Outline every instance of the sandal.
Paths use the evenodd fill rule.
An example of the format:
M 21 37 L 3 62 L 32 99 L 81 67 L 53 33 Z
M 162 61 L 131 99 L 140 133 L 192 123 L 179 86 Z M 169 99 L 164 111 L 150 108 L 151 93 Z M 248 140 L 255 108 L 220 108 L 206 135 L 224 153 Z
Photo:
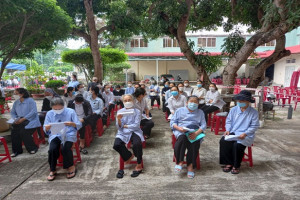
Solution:
M 71 179 L 71 178 L 74 178 L 76 176 L 76 173 L 77 173 L 77 169 L 75 169 L 75 171 L 72 172 L 69 172 L 67 173 L 67 179 Z M 68 176 L 68 175 L 72 175 L 72 176 Z M 72 174 L 74 174 L 73 176 Z
M 142 170 L 136 171 L 135 169 L 131 175 L 131 177 L 137 177 L 141 174 L 139 173 L 142 173 Z
M 231 170 L 231 174 L 239 174 L 239 168 L 234 168 Z
M 15 157 L 19 155 L 20 154 L 22 153 L 13 153 L 9 156 L 14 157 Z
M 119 170 L 116 176 L 118 178 L 123 178 L 124 174 L 124 170 Z
M 88 151 L 85 149 L 81 147 L 80 148 L 80 152 L 84 154 L 84 155 L 88 154 Z
M 150 137 L 151 136 L 144 135 L 145 140 L 146 139 L 149 139 Z
M 182 171 L 182 166 L 180 165 L 175 165 L 175 172 L 179 173 L 180 172 Z
M 51 175 L 51 171 L 47 178 L 48 181 L 53 181 L 55 178 L 57 174 L 57 172 L 55 172 L 52 174 Z
M 226 166 L 222 169 L 224 170 L 222 171 L 227 173 L 231 171 L 232 170 L 232 166 Z
M 195 173 L 191 171 L 188 171 L 187 176 L 189 179 L 193 179 L 195 177 Z

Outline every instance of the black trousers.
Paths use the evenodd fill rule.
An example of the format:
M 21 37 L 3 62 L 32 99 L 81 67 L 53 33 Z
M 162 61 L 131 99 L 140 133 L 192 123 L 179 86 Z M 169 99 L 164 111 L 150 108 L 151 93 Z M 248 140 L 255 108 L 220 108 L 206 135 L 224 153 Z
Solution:
M 212 106 L 205 105 L 201 108 L 205 115 L 206 123 L 208 119 L 208 114 L 213 112 L 219 110 L 219 108 L 215 106 L 211 105 Z
M 97 120 L 102 117 L 96 114 L 91 114 L 93 115 L 88 116 L 84 122 L 83 121 L 82 126 L 79 130 L 80 139 L 84 139 L 85 137 L 85 126 L 90 125 L 91 125 L 92 130 L 95 130 L 96 128 Z
M 72 148 L 74 142 L 66 141 L 64 145 L 61 145 L 61 140 L 57 137 L 51 141 L 51 142 L 49 146 L 48 157 L 48 161 L 50 166 L 50 170 L 53 172 L 56 171 L 57 159 L 59 158 L 60 152 L 60 147 L 63 158 L 63 168 L 66 169 L 74 165 Z
M 240 168 L 241 164 L 244 154 L 246 148 L 247 147 L 235 141 L 226 141 L 223 136 L 220 141 L 220 164 L 225 165 L 231 165 L 235 168 Z M 231 133 L 231 135 L 235 135 L 233 134 Z
M 136 158 L 137 156 L 137 163 L 141 165 L 143 152 L 142 149 L 142 143 L 140 137 L 134 133 L 132 133 L 131 140 L 133 152 L 135 156 Z M 113 149 L 117 151 L 125 162 L 126 161 L 132 156 L 132 154 L 127 148 L 125 145 L 126 145 L 120 138 L 116 138 L 114 144 Z
M 28 152 L 35 151 L 38 149 L 38 148 L 34 142 L 33 139 L 33 134 L 36 130 L 36 128 L 29 129 L 25 129 L 25 126 L 20 124 L 21 125 L 16 126 L 12 126 L 11 134 L 12 146 L 12 152 L 15 153 L 19 153 L 17 154 L 23 153 L 22 144 L 23 141 L 25 146 L 25 147 Z
M 151 105 L 153 108 L 154 104 L 155 99 L 156 100 L 158 105 L 160 106 L 160 96 L 150 96 L 151 101 Z
M 167 114 L 168 112 L 168 117 L 171 113 L 170 110 L 167 106 L 166 109 Z
M 189 142 L 186 136 L 187 135 L 182 135 L 177 138 L 174 148 L 174 153 L 176 160 L 176 164 L 180 164 L 178 163 L 184 161 L 185 154 L 186 148 L 187 150 L 186 159 L 187 165 L 188 167 L 191 163 L 193 165 L 193 169 L 195 169 L 197 167 L 196 160 L 199 153 L 200 146 L 200 142 L 201 140 L 196 141 L 192 143 Z
M 151 133 L 151 130 L 154 126 L 154 122 L 151 120 L 143 119 L 142 121 L 141 119 L 140 126 L 142 126 L 142 128 L 143 134 L 149 137 Z
M 163 108 L 162 106 L 162 111 L 165 112 L 167 111 L 167 108 L 165 104 L 166 102 L 165 96 L 162 96 L 162 102 Z
M 115 104 L 110 104 L 109 107 L 109 117 L 111 113 L 111 110 L 115 108 Z

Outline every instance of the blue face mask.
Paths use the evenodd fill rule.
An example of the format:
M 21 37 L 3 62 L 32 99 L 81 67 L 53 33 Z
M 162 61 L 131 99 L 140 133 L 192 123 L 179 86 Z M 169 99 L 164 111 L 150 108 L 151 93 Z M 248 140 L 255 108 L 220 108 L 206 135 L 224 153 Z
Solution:
M 244 103 L 236 102 L 238 103 L 236 104 L 240 107 L 244 107 L 248 104 Z
M 189 104 L 188 102 L 188 108 L 193 111 L 197 109 L 198 109 L 198 104 L 190 102 Z
M 202 87 L 202 84 L 197 84 L 198 89 L 199 88 Z
M 173 96 L 177 96 L 178 95 L 178 91 L 171 91 L 171 95 Z
M 169 85 L 165 85 L 166 88 L 169 88 Z
M 75 95 L 75 91 L 74 92 L 73 90 L 72 95 Z

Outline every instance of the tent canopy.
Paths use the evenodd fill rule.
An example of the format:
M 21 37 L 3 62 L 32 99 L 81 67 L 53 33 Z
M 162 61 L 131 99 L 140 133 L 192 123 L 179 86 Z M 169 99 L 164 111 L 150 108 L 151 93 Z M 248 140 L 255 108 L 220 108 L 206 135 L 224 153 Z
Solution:
M 5 69 L 20 70 L 24 71 L 25 69 L 26 71 L 26 66 L 21 64 L 9 63 L 6 67 Z M 0 60 L 0 65 L 1 67 L 2 63 Z

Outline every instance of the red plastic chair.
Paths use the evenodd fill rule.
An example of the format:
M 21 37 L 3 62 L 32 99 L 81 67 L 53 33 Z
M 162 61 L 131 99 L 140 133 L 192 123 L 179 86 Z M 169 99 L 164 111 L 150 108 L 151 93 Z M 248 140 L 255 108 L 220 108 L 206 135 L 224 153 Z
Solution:
M 4 154 L 0 154 L 0 157 L 4 157 L 2 158 L 0 158 L 0 163 L 7 159 L 10 161 L 8 162 L 12 162 L 10 154 L 8 148 L 7 143 L 5 139 L 6 138 L 0 137 L 0 141 L 3 145 L 5 150 L 5 153 Z
M 142 142 L 142 148 L 146 148 L 146 143 L 145 136 L 144 139 L 145 141 Z M 127 148 L 131 148 L 131 141 L 129 141 L 128 145 L 127 143 Z
M 120 170 L 124 170 L 125 164 L 125 163 L 121 156 L 120 157 L 119 162 L 119 166 Z M 137 164 L 137 161 L 132 161 L 128 164 Z M 144 168 L 143 159 L 141 163 L 142 167 L 143 168 Z
M 284 107 L 286 103 L 287 102 L 285 101 L 290 99 L 290 97 L 288 97 L 285 89 L 281 89 L 279 90 L 280 94 L 279 92 L 278 105 L 279 105 L 281 99 L 282 105 L 282 107 Z
M 234 94 L 239 94 L 241 90 L 241 87 L 239 85 L 235 85 L 234 88 Z
M 100 117 L 97 121 L 97 126 L 96 124 L 98 135 L 100 138 L 102 136 L 104 132 L 102 119 Z
M 218 136 L 219 131 L 223 132 L 226 131 L 225 126 L 226 122 L 226 118 L 228 117 L 224 116 L 220 116 L 214 115 L 213 120 L 212 118 L 211 131 L 214 131 L 216 136 L 217 134 Z
M 211 127 L 212 119 L 213 115 L 215 115 L 221 111 L 220 110 L 214 111 L 212 116 L 212 113 L 209 113 L 208 115 L 207 126 L 210 127 Z
M 235 80 L 235 84 L 237 85 L 241 85 L 241 80 L 242 79 L 238 78 L 236 79 Z
M 110 115 L 110 117 L 111 121 L 115 121 L 114 109 L 112 109 Z
M 249 147 L 248 148 L 248 152 L 246 153 L 245 151 L 244 156 L 242 161 L 245 162 L 249 162 L 249 166 L 252 167 L 253 167 L 252 151 L 252 150 L 251 146 Z
M 89 147 L 91 142 L 93 141 L 93 138 L 92 129 L 90 125 L 86 125 L 88 126 L 85 126 L 85 143 L 86 147 Z
M 80 163 L 82 162 L 80 152 L 79 146 L 78 142 L 74 142 L 73 145 L 72 150 L 74 151 L 75 149 L 76 154 L 74 155 L 73 153 L 74 165 L 78 164 L 76 163 Z M 59 155 L 57 166 L 63 166 L 63 157 L 61 153 L 61 149 L 60 151 L 60 157 Z
M 300 102 L 300 90 L 298 90 L 297 93 L 297 95 L 294 101 L 295 105 L 294 110 L 295 111 L 297 107 L 297 103 Z

